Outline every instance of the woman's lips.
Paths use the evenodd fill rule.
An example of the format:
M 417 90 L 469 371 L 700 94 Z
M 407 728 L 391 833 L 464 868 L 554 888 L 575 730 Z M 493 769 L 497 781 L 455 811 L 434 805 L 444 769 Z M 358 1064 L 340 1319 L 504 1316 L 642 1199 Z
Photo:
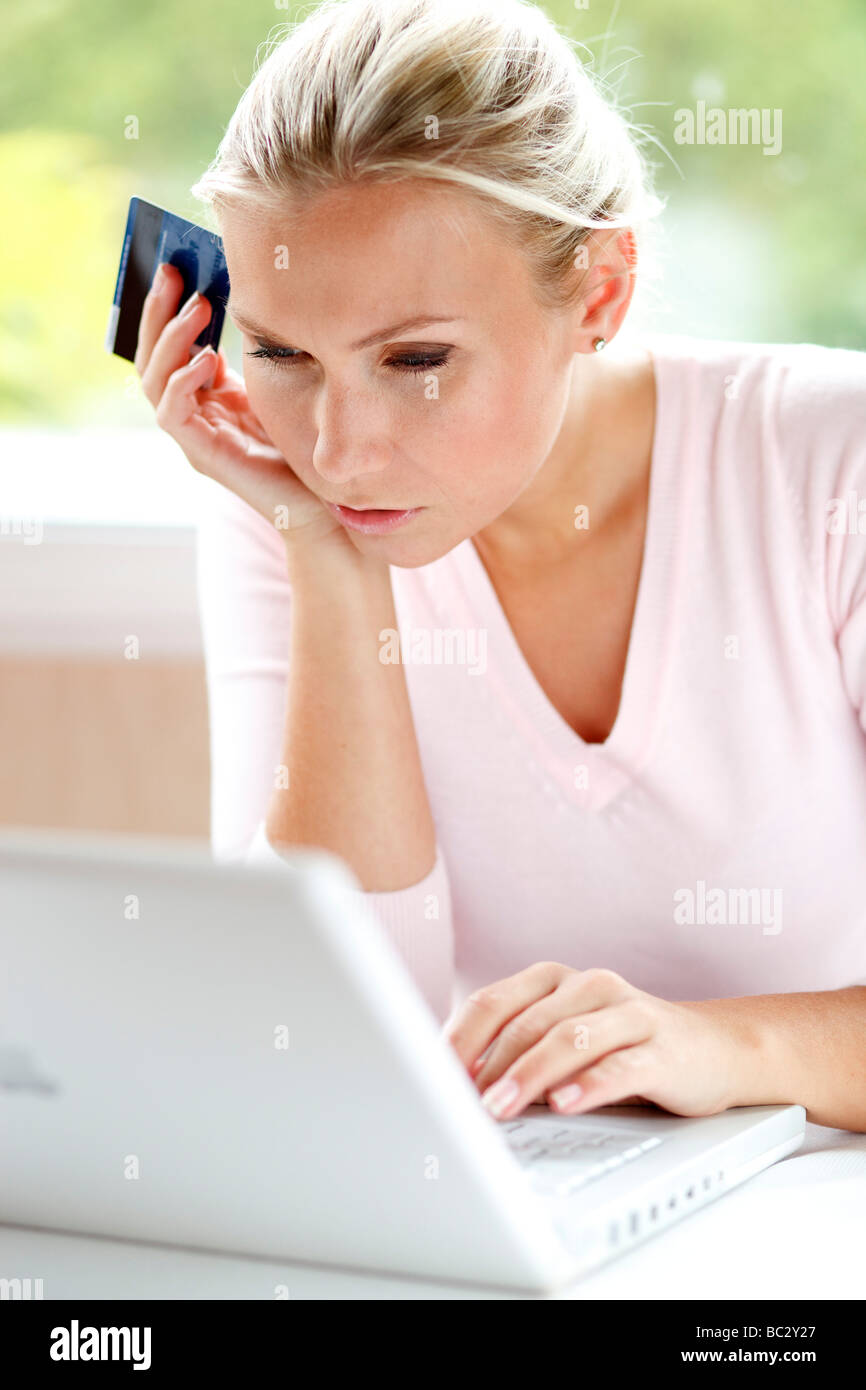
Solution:
M 332 512 L 349 528 L 367 534 L 386 534 L 404 524 L 419 513 L 422 508 L 413 508 L 404 510 L 382 509 L 372 509 L 358 510 L 331 503 L 326 503 Z

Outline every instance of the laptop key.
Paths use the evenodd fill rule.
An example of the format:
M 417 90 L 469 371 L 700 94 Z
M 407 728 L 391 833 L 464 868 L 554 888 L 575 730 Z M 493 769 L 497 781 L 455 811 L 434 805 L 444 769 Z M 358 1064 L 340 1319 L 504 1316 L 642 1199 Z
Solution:
M 569 1195 L 586 1184 L 626 1164 L 634 1161 L 657 1146 L 662 1141 L 660 1136 L 644 1136 L 633 1131 L 603 1129 L 599 1126 L 563 1127 L 541 1121 L 534 1123 L 521 1120 L 504 1127 L 509 1148 L 530 1179 L 534 1189 L 550 1195 Z

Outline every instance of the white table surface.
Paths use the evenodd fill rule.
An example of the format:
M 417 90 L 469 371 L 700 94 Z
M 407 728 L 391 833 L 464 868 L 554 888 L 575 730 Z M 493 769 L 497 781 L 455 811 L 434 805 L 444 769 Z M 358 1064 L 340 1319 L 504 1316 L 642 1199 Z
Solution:
M 808 1125 L 802 1148 L 723 1197 L 574 1285 L 546 1298 L 556 1299 L 861 1299 L 866 1297 L 866 1135 Z M 278 1285 L 293 1299 L 500 1299 L 526 1296 L 495 1290 L 329 1268 L 229 1256 L 0 1225 L 0 1277 L 42 1278 L 44 1299 L 273 1299 Z

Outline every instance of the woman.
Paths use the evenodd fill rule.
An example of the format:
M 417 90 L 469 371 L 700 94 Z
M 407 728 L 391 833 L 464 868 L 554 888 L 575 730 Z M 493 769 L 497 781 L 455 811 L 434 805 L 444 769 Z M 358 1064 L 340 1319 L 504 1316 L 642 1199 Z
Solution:
M 798 1101 L 816 1123 L 866 1131 L 866 542 L 858 526 L 831 524 L 841 500 L 866 494 L 866 354 L 811 345 L 785 346 L 654 335 L 629 350 L 612 348 L 633 297 L 639 244 L 658 206 L 634 134 L 541 11 L 511 0 L 353 0 L 322 6 L 272 51 L 241 100 L 213 164 L 192 191 L 215 210 L 229 265 L 232 317 L 245 336 L 243 381 L 213 352 L 187 357 L 211 310 L 200 297 L 175 318 L 181 279 L 169 266 L 147 299 L 136 364 L 158 419 L 197 470 L 221 484 L 201 536 L 199 577 L 210 694 L 214 852 L 221 858 L 280 859 L 279 847 L 317 845 L 342 855 L 436 1013 L 493 1114 L 507 1118 L 544 1099 L 566 1114 L 639 1098 L 682 1115 L 707 1115 L 733 1105 Z

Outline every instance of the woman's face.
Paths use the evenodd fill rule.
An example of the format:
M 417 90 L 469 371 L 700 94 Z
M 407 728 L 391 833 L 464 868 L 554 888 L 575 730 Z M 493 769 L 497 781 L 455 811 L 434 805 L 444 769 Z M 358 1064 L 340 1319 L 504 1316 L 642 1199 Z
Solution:
M 245 382 L 252 407 L 271 439 L 309 490 L 324 501 L 358 509 L 420 509 L 413 517 L 384 536 L 348 532 L 358 550 L 404 568 L 431 563 L 502 516 L 540 470 L 558 435 L 569 393 L 575 353 L 574 318 L 536 305 L 525 263 L 472 204 L 453 189 L 416 183 L 338 189 L 286 216 L 225 209 L 220 218 L 231 283 L 230 315 L 243 334 Z M 440 320 L 401 328 L 407 320 Z

